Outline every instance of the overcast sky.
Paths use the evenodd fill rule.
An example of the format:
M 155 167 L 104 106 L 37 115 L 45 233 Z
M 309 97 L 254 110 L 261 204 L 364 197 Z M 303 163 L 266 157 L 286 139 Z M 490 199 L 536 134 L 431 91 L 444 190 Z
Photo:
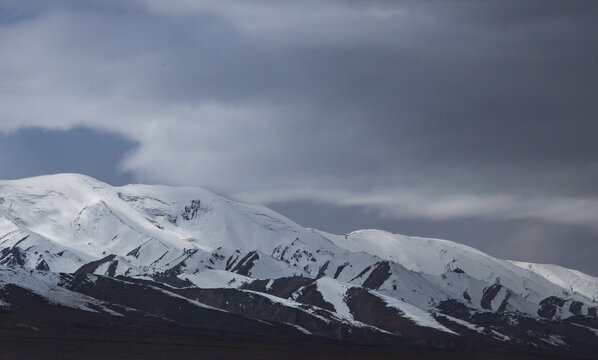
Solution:
M 341 233 L 369 226 L 405 234 L 440 237 L 475 246 L 496 256 L 529 261 L 555 263 L 598 274 L 598 1 L 350 1 L 344 0 L 258 1 L 144 0 L 96 1 L 38 1 L 0 0 L 0 177 L 5 179 L 56 172 L 81 172 L 116 185 L 131 182 L 200 185 L 238 200 L 267 204 L 303 225 Z

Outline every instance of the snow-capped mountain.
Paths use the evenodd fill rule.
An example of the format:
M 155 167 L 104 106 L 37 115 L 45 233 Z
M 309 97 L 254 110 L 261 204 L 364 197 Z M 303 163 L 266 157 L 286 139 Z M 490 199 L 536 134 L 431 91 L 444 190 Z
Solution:
M 598 350 L 598 278 L 558 266 L 515 262 L 495 258 L 473 248 L 449 241 L 397 235 L 378 230 L 359 230 L 346 235 L 335 235 L 303 227 L 265 207 L 238 203 L 197 187 L 173 187 L 157 185 L 132 185 L 114 187 L 83 175 L 62 174 L 0 182 L 0 305 L 4 307 L 19 306 L 20 293 L 26 292 L 62 306 L 123 316 L 141 313 L 179 322 L 193 322 L 195 318 L 163 308 L 174 303 L 199 318 L 225 316 L 256 331 L 267 324 L 287 331 L 348 340 L 372 342 L 400 342 L 439 347 L 494 343 L 507 348 L 533 348 L 552 351 L 575 351 L 583 355 Z M 244 320 L 235 320 L 241 314 Z

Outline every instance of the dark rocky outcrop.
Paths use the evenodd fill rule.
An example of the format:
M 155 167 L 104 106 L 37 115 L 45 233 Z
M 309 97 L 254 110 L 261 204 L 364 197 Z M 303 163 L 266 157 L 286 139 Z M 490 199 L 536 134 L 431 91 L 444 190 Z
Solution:
M 240 275 L 248 276 L 256 261 L 260 258 L 258 253 L 255 251 L 251 251 L 240 260 L 230 271 L 236 273 Z
M 391 275 L 390 269 L 390 265 L 388 261 L 382 261 L 374 265 L 374 270 L 369 274 L 368 278 L 364 281 L 362 286 L 366 288 L 373 289 L 378 289 Z
M 565 304 L 566 300 L 555 296 L 552 296 L 545 299 L 540 302 L 540 307 L 538 310 L 538 315 L 544 318 L 548 319 L 552 319 L 557 312 L 558 308 L 562 308 Z
M 50 271 L 50 268 L 46 261 L 42 259 L 36 266 L 35 268 L 36 270 L 45 271 Z
M 502 285 L 498 284 L 493 284 L 484 290 L 480 304 L 483 309 L 492 310 L 491 303 L 502 288 Z
M 24 266 L 27 256 L 27 255 L 19 246 L 14 246 L 9 248 L 5 248 L 0 251 L 0 265 L 13 266 Z
M 113 262 L 114 259 L 115 261 L 116 255 L 112 254 L 110 254 L 101 259 L 94 261 L 88 263 L 83 265 L 78 269 L 75 272 L 75 274 L 93 274 L 100 266 L 104 264 Z

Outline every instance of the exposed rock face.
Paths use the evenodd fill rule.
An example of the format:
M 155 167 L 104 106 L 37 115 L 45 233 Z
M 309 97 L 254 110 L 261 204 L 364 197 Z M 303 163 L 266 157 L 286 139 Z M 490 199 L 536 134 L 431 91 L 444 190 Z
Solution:
M 481 304 L 482 308 L 488 310 L 492 310 L 491 303 L 494 299 L 503 286 L 499 284 L 494 284 L 484 290 L 483 295 L 481 300 Z
M 390 266 L 388 261 L 384 261 L 374 265 L 374 270 L 372 270 L 367 279 L 363 282 L 362 286 L 371 289 L 377 289 L 382 286 L 387 279 L 392 275 L 390 271 Z

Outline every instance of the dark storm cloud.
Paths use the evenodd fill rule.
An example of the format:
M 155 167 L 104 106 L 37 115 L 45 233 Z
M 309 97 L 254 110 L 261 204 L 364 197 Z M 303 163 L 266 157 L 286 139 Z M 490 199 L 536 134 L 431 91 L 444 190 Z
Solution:
M 298 1 L 130 1 L 0 2 L 0 107 L 0 130 L 9 131 L 31 126 L 67 130 L 78 125 L 119 134 L 138 144 L 117 166 L 139 181 L 202 185 L 246 200 L 277 203 L 303 210 L 305 204 L 363 211 L 373 223 L 401 232 L 389 222 L 406 226 L 421 220 L 459 240 L 459 233 L 449 229 L 460 228 L 466 243 L 480 228 L 474 221 L 504 224 L 505 244 L 538 225 L 565 230 L 540 232 L 552 236 L 555 250 L 567 233 L 586 239 L 597 233 L 598 215 L 598 70 L 598 4 L 594 1 Z M 343 214 L 339 213 L 320 227 L 335 229 Z M 486 240 L 486 250 L 498 249 L 498 236 Z M 365 225 L 355 219 L 354 228 Z

